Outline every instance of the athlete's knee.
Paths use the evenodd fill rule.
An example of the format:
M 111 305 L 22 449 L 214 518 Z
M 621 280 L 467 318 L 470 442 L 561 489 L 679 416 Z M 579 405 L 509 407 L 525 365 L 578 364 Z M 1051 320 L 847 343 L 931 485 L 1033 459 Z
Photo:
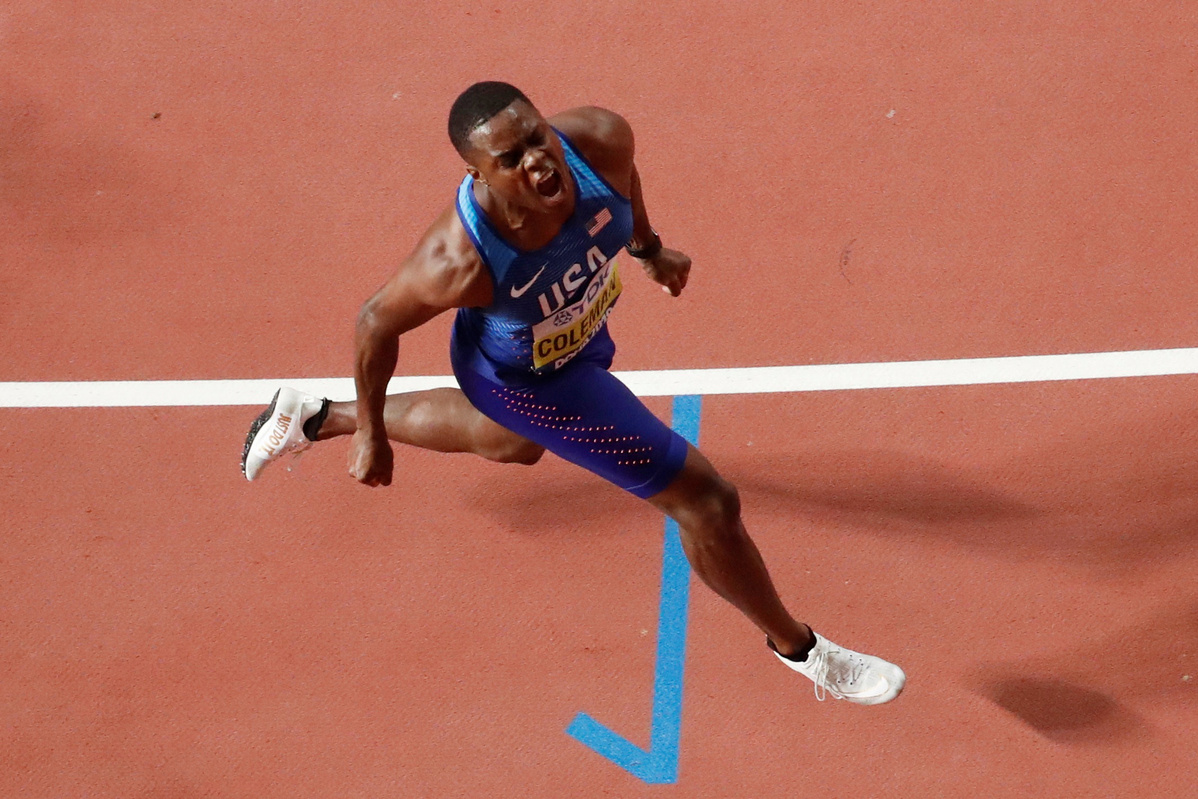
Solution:
M 718 519 L 722 527 L 738 530 L 741 513 L 741 502 L 738 490 L 733 484 L 721 478 L 717 478 L 713 487 L 710 492 L 708 501 L 712 510 L 713 518 Z
M 701 530 L 710 535 L 737 535 L 740 529 L 741 504 L 739 493 L 733 484 L 713 474 L 712 479 L 698 486 L 686 511 L 691 523 L 687 526 L 694 528 L 696 532 Z

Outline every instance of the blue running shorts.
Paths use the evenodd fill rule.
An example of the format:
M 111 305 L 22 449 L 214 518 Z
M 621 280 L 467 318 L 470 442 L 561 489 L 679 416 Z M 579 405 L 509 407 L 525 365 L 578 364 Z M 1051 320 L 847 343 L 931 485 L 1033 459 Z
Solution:
M 638 497 L 647 499 L 667 487 L 683 468 L 688 449 L 687 441 L 660 420 L 621 382 L 606 369 L 607 364 L 580 357 L 551 374 L 526 378 L 514 385 L 505 385 L 484 376 L 455 356 L 454 371 L 460 387 L 472 404 L 488 418 L 568 461 L 577 464 Z

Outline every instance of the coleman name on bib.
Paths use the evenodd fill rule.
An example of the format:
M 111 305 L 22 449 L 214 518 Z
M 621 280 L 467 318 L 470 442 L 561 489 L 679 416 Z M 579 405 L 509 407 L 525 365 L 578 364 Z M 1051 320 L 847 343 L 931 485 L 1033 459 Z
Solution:
M 569 306 L 556 311 L 532 327 L 534 367 L 538 372 L 550 365 L 554 368 L 560 367 L 577 354 L 603 326 L 622 288 L 614 259 L 606 263 L 592 277 L 581 299 Z

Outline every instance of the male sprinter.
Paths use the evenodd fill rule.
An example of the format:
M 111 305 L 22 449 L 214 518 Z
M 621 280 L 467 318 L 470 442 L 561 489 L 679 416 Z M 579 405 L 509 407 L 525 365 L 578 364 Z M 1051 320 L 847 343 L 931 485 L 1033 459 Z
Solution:
M 647 216 L 634 159 L 633 133 L 624 118 L 599 108 L 579 108 L 545 119 L 519 89 L 502 82 L 473 84 L 456 99 L 449 116 L 449 137 L 467 166 L 454 202 L 441 213 L 397 272 L 362 308 L 356 324 L 356 402 L 334 403 L 283 388 L 250 428 L 241 468 L 252 481 L 270 461 L 326 438 L 352 434 L 348 471 L 368 486 L 390 485 L 394 465 L 390 440 L 443 452 L 471 452 L 497 462 L 534 464 L 547 449 L 648 501 L 678 522 L 685 553 L 699 578 L 758 625 L 782 663 L 812 679 L 821 701 L 826 693 L 861 704 L 881 704 L 897 697 L 906 679 L 898 665 L 837 646 L 793 619 L 781 603 L 761 558 L 742 524 L 737 490 L 719 476 L 706 457 L 655 417 L 609 370 L 615 350 L 605 322 L 623 287 L 614 260 L 623 248 L 670 294 L 677 297 L 686 285 L 691 262 L 683 253 L 663 247 Z M 450 355 L 460 388 L 385 395 L 397 362 L 399 337 L 445 311 L 457 308 Z

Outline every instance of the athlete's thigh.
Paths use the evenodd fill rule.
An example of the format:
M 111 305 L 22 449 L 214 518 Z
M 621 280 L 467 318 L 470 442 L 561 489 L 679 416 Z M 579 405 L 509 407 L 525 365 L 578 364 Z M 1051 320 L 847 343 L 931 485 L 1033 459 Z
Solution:
M 525 386 L 515 387 L 497 384 L 467 369 L 456 375 L 465 395 L 477 409 L 503 427 L 643 498 L 650 497 L 669 485 L 686 461 L 687 442 L 658 419 L 626 386 L 602 367 L 583 361 Z

